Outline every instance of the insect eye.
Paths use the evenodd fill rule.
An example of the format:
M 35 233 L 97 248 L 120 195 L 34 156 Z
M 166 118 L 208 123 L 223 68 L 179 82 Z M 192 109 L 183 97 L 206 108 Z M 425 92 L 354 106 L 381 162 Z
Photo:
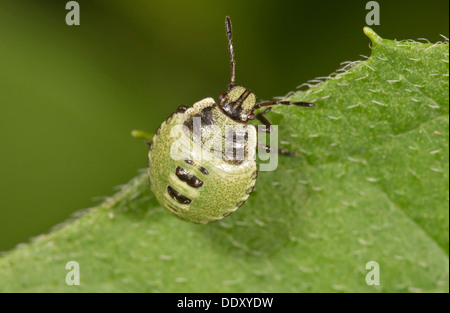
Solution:
M 247 119 L 250 120 L 254 120 L 255 118 L 255 117 L 254 113 L 252 113 L 248 115 Z
M 222 102 L 226 95 L 222 93 L 223 94 L 219 94 L 219 98 L 218 96 L 220 102 Z

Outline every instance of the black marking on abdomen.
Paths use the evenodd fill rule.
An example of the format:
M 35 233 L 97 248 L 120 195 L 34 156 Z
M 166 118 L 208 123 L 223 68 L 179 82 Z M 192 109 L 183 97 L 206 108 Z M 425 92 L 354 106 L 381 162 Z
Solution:
M 189 159 L 184 159 L 184 162 L 197 168 L 201 173 L 205 175 L 209 175 L 209 173 L 205 168 L 194 163 L 195 162 Z
M 202 128 L 209 125 L 214 125 L 217 121 L 216 117 L 213 115 L 213 111 L 212 110 L 218 105 L 214 104 L 213 106 L 206 107 L 200 112 L 192 116 L 183 123 L 183 125 L 187 127 L 190 131 L 192 135 L 194 128 L 194 118 L 200 118 L 200 128 Z
M 203 185 L 203 181 L 199 179 L 195 176 L 185 169 L 179 166 L 178 165 L 175 172 L 177 176 L 180 180 L 185 182 L 190 186 L 196 188 L 198 188 L 202 186 Z
M 200 172 L 201 172 L 205 175 L 209 175 L 209 173 L 204 167 L 200 166 L 198 168 Z
M 194 165 L 194 162 L 192 160 L 188 159 L 184 159 L 185 163 L 189 164 L 190 165 Z
M 189 204 L 193 201 L 192 200 L 179 193 L 170 186 L 167 186 L 167 190 L 169 194 L 172 198 L 176 200 L 181 204 Z

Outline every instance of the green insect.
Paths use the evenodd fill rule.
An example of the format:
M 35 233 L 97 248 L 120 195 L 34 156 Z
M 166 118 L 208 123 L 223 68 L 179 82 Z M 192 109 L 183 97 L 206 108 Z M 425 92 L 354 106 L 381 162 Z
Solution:
M 232 37 L 231 19 L 227 16 L 225 20 L 228 47 L 231 59 L 231 81 L 225 94 L 220 94 L 218 103 L 212 98 L 208 97 L 196 103 L 190 108 L 181 105 L 177 111 L 164 121 L 151 140 L 144 132 L 134 132 L 134 136 L 146 138 L 150 147 L 148 172 L 152 191 L 160 204 L 177 217 L 195 223 L 207 223 L 217 221 L 231 214 L 243 205 L 254 189 L 258 173 L 256 161 L 254 157 L 257 148 L 270 152 L 272 148 L 257 143 L 257 128 L 253 125 L 248 125 L 247 122 L 256 118 L 266 126 L 264 130 L 267 134 L 272 130 L 270 122 L 263 115 L 270 111 L 272 105 L 294 105 L 313 108 L 314 103 L 304 102 L 275 101 L 256 103 L 256 96 L 246 88 L 235 84 L 235 64 Z M 173 158 L 174 150 L 183 150 L 188 151 Z M 254 110 L 267 106 L 266 110 L 255 115 Z M 295 155 L 283 149 L 277 149 L 280 154 Z M 233 135 L 215 136 L 217 133 L 228 134 L 231 128 Z M 209 138 L 210 145 L 205 148 Z M 174 149 L 175 145 L 182 149 Z

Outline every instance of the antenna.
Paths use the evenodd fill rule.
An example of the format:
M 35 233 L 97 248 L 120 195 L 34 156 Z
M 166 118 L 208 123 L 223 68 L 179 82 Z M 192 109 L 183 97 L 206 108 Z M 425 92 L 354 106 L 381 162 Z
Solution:
M 232 28 L 231 21 L 229 16 L 226 16 L 225 22 L 226 28 L 226 34 L 228 41 L 228 47 L 230 55 L 231 61 L 230 60 L 231 74 L 231 79 L 230 81 L 227 92 L 235 86 L 235 70 L 236 64 L 234 58 L 234 52 L 232 40 Z

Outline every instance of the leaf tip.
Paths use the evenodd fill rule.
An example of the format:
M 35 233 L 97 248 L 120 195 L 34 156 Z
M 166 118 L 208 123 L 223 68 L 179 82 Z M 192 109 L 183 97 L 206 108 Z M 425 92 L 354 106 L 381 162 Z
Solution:
M 372 43 L 376 44 L 380 44 L 382 42 L 382 38 L 377 34 L 369 27 L 367 27 L 367 26 L 363 28 L 363 30 L 365 34 L 372 42 Z

